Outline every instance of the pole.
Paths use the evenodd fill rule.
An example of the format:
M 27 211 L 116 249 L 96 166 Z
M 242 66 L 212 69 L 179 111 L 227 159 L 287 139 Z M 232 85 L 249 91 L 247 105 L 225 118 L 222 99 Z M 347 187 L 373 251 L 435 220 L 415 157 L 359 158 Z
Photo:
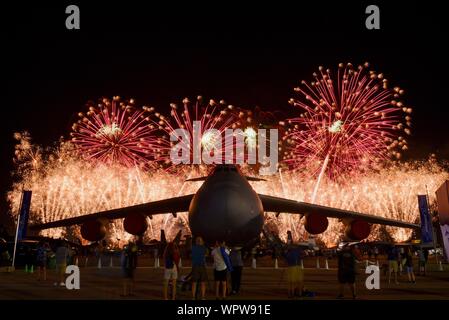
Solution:
M 12 266 L 14 269 L 15 263 L 16 250 L 18 237 L 18 232 L 20 220 L 20 214 L 22 210 L 23 193 L 23 188 L 22 191 L 20 203 L 21 203 L 19 209 L 17 220 L 16 232 L 15 237 L 14 248 L 13 253 Z

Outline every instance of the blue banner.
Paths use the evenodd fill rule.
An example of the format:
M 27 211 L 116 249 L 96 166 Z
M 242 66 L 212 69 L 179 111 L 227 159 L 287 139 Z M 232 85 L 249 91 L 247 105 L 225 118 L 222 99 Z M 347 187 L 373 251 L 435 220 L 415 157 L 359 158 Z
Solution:
M 27 227 L 28 223 L 29 213 L 31 203 L 31 199 L 32 191 L 23 191 L 22 198 L 19 215 L 19 224 L 17 234 L 17 239 L 18 241 L 23 240 L 26 236 Z
M 428 206 L 427 196 L 425 195 L 418 195 L 418 204 L 420 213 L 421 223 L 421 239 L 422 243 L 428 243 L 433 242 L 433 235 L 431 217 Z

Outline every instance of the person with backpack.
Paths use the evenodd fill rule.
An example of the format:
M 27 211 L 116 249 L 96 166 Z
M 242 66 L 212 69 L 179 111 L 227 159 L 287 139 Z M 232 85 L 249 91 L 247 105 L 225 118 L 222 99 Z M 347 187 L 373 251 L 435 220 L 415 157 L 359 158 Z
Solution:
M 221 242 L 217 241 L 213 250 L 211 254 L 214 260 L 214 272 L 215 286 L 216 300 L 220 299 L 220 285 L 222 289 L 222 299 L 226 299 L 227 285 L 227 273 L 232 271 L 232 267 L 229 256 L 229 253 L 225 246 L 225 242 L 223 241 Z
M 338 271 L 339 293 L 337 298 L 341 299 L 344 298 L 344 285 L 347 284 L 349 285 L 353 298 L 356 299 L 355 276 L 356 278 L 356 259 L 351 247 L 345 244 L 342 249 L 338 253 Z
M 172 242 L 169 242 L 166 247 L 163 255 L 164 267 L 164 286 L 163 291 L 164 299 L 168 301 L 168 286 L 170 281 L 172 281 L 172 300 L 175 300 L 176 294 L 176 283 L 178 276 L 180 256 L 179 250 L 176 244 Z

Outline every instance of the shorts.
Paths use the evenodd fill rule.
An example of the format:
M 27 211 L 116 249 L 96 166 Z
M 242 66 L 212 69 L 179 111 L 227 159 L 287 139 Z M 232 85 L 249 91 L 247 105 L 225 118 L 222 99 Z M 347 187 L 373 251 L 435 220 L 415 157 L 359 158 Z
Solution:
M 338 275 L 338 282 L 342 284 L 347 283 L 351 284 L 355 283 L 355 273 L 353 272 L 339 272 Z
M 406 273 L 412 273 L 413 271 L 413 266 L 406 266 Z
M 176 267 L 172 267 L 174 268 L 168 269 L 166 268 L 164 271 L 164 279 L 167 280 L 176 280 L 178 276 L 177 268 Z
M 207 271 L 206 270 L 205 266 L 193 266 L 192 269 L 192 276 L 191 274 L 192 281 L 197 282 L 204 282 L 208 281 Z
M 389 260 L 389 272 L 393 271 L 393 272 L 397 273 L 398 271 L 398 262 L 393 260 Z
M 227 279 L 227 269 L 219 271 L 215 270 L 214 271 L 214 277 L 215 281 L 226 281 Z
M 289 282 L 302 282 L 304 277 L 303 274 L 303 269 L 299 266 L 289 266 L 287 270 L 287 278 Z

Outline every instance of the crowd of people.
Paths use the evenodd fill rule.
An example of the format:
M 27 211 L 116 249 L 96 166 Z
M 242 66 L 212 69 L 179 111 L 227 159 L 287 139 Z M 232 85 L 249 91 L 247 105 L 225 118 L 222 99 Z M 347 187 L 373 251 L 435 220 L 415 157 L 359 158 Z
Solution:
M 244 264 L 242 249 L 238 247 L 227 248 L 225 241 L 217 241 L 211 251 L 205 244 L 203 239 L 199 236 L 194 239 L 189 251 L 191 260 L 191 269 L 189 274 L 183 276 L 181 270 L 181 250 L 175 242 L 168 242 L 163 250 L 162 258 L 163 264 L 163 286 L 162 295 L 165 300 L 175 300 L 177 296 L 177 288 L 179 284 L 186 285 L 191 292 L 191 298 L 205 300 L 209 281 L 206 259 L 213 259 L 213 273 L 215 299 L 225 299 L 230 295 L 236 295 L 240 294 Z M 382 251 L 386 258 L 386 264 L 380 265 L 384 270 L 387 284 L 403 282 L 416 283 L 413 256 L 418 256 L 418 275 L 426 275 L 426 266 L 429 252 L 421 247 L 415 254 L 411 246 L 399 246 L 391 245 Z M 346 284 L 349 288 L 353 299 L 356 299 L 356 277 L 360 269 L 373 258 L 378 259 L 381 253 L 377 248 L 368 247 L 362 252 L 358 245 L 347 245 L 342 246 L 337 252 L 337 278 L 339 285 L 337 298 L 344 298 L 344 291 Z M 64 281 L 66 266 L 74 261 L 75 252 L 63 241 L 58 241 L 52 248 L 47 241 L 40 241 L 35 251 L 35 260 L 27 262 L 36 267 L 37 281 L 47 281 L 47 268 L 50 264 L 51 258 L 55 271 L 54 286 L 65 286 Z M 305 250 L 299 246 L 289 242 L 285 247 L 276 251 L 275 258 L 284 258 L 286 265 L 287 293 L 290 298 L 307 296 L 308 291 L 304 289 L 304 259 L 307 254 Z M 131 240 L 121 251 L 120 263 L 123 279 L 123 289 L 121 297 L 134 296 L 135 278 L 135 271 L 138 265 L 139 245 Z M 101 247 L 96 251 L 99 258 L 101 252 Z

